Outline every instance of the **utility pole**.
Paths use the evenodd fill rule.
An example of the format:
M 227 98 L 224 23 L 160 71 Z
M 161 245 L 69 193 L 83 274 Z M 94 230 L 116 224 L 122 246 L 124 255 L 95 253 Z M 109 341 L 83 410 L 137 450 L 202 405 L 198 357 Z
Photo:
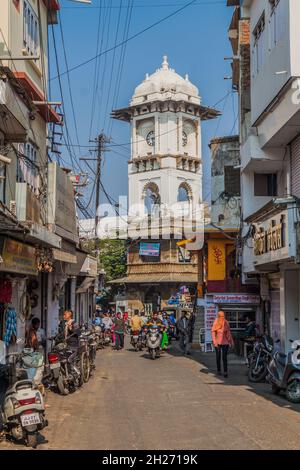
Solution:
M 102 157 L 105 139 L 104 133 L 100 133 L 98 137 L 97 158 L 96 179 L 96 196 L 95 205 L 96 203 L 95 212 L 95 234 L 97 237 L 97 228 L 99 220 L 99 215 L 98 211 L 99 211 L 100 200 L 100 196 L 101 174 L 101 169 Z
M 95 237 L 97 237 L 97 226 L 99 222 L 100 218 L 99 211 L 100 201 L 101 179 L 101 168 L 103 153 L 105 149 L 105 144 L 109 142 L 109 140 L 104 133 L 100 133 L 95 141 L 94 139 L 89 141 L 97 144 L 97 145 L 95 158 L 89 158 L 83 157 L 79 159 L 84 161 L 92 172 L 95 173 L 95 187 L 96 191 L 95 206 Z M 94 169 L 87 163 L 92 161 L 96 161 L 96 174 Z

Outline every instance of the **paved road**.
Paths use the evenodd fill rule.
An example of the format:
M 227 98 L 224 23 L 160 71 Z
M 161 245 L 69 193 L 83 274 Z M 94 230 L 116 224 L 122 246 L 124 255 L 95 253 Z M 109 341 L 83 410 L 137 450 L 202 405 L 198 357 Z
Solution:
M 231 365 L 229 380 L 216 377 L 212 368 L 214 364 L 213 357 L 194 352 L 192 358 L 182 357 L 176 350 L 171 354 L 166 354 L 158 360 L 152 361 L 143 353 L 134 353 L 128 346 L 125 351 L 99 351 L 97 362 L 97 373 L 91 381 L 75 394 L 64 397 L 49 392 L 47 402 L 47 414 L 49 421 L 49 427 L 43 431 L 45 442 L 40 444 L 39 449 L 101 449 L 106 450 L 127 449 L 131 450 L 174 449 L 298 449 L 300 445 L 300 406 L 292 406 L 282 397 L 274 397 L 266 384 L 260 384 L 253 389 L 247 382 L 244 371 L 240 366 Z M 0 449 L 24 448 L 10 443 L 1 443 Z

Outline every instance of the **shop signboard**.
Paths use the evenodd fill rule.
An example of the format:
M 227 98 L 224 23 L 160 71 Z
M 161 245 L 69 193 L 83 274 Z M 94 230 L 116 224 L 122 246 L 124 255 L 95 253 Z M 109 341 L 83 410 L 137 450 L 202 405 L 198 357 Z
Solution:
M 140 244 L 139 255 L 142 256 L 148 256 L 159 257 L 160 253 L 160 243 L 149 243 L 141 242 Z
M 224 240 L 208 240 L 208 281 L 223 281 L 226 277 L 226 246 Z
M 89 255 L 88 254 L 83 264 L 80 272 L 85 273 L 87 273 L 87 275 L 92 277 L 96 277 L 98 272 L 97 265 L 97 259 Z
M 217 315 L 217 306 L 216 304 L 211 302 L 207 302 L 205 306 L 205 350 L 206 352 L 212 350 L 212 335 L 211 331 L 212 327 Z
M 213 297 L 213 302 L 216 304 L 244 304 L 259 305 L 260 303 L 260 296 L 258 295 L 244 294 L 215 294 Z
M 50 163 L 48 167 L 48 223 L 55 225 L 55 231 L 62 236 L 69 234 L 72 235 L 70 239 L 77 235 L 77 227 L 75 203 L 74 190 L 69 174 L 64 171 L 55 163 Z M 60 232 L 56 229 L 59 228 L 65 233 Z
M 294 243 L 292 241 L 294 230 L 289 230 L 289 225 L 292 224 L 293 215 L 292 211 L 287 209 L 276 214 L 262 221 L 252 224 L 255 228 L 255 234 L 253 238 L 253 259 L 254 265 L 259 265 L 274 262 L 282 261 L 296 255 L 293 252 Z
M 21 274 L 30 275 L 37 275 L 36 256 L 35 248 L 29 245 L 10 239 L 5 239 L 3 244 L 2 259 L 3 261 L 0 265 L 1 271 L 10 272 Z

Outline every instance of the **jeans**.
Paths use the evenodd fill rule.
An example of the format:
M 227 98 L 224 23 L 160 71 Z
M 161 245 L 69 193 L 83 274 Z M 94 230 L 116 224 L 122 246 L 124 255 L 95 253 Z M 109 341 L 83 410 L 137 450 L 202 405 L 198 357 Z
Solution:
M 180 347 L 184 354 L 186 354 L 188 353 L 189 345 L 189 339 L 188 335 L 180 334 Z
M 221 372 L 221 354 L 222 356 L 224 373 L 227 373 L 228 369 L 227 362 L 227 358 L 229 347 L 229 345 L 220 345 L 215 348 L 216 350 L 216 354 L 217 368 L 218 372 Z
M 124 333 L 117 333 L 116 331 L 115 335 L 116 337 L 116 341 L 115 343 L 116 349 L 123 349 L 124 347 Z

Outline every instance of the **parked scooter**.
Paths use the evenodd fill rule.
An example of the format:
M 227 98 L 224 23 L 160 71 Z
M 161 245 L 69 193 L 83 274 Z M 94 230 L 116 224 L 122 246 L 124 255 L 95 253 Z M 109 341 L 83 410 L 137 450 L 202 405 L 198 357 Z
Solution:
M 158 327 L 154 325 L 152 325 L 149 329 L 147 333 L 147 345 L 149 353 L 152 359 L 154 360 L 158 357 L 160 357 L 160 353 L 161 347 L 160 349 L 162 338 L 162 336 L 160 332 Z
M 260 382 L 266 379 L 268 371 L 268 365 L 272 358 L 272 354 L 274 350 L 274 343 L 272 338 L 268 335 L 264 335 L 257 341 L 255 343 L 253 347 L 253 351 L 248 357 L 249 370 L 248 371 L 248 377 L 249 381 L 254 382 Z
M 3 409 L 1 412 L 1 419 L 4 432 L 8 433 L 16 440 L 25 440 L 27 446 L 36 448 L 38 432 L 48 425 L 45 415 L 44 401 L 41 393 L 34 385 L 32 381 L 27 378 L 27 372 L 22 366 L 22 353 L 10 353 L 8 356 L 8 365 L 9 385 L 4 398 Z
M 293 403 L 300 403 L 300 340 L 290 340 L 292 350 L 287 355 L 280 352 L 275 352 L 271 361 L 268 367 L 268 380 L 271 384 L 273 393 L 278 394 L 282 391 L 284 391 L 288 400 Z

